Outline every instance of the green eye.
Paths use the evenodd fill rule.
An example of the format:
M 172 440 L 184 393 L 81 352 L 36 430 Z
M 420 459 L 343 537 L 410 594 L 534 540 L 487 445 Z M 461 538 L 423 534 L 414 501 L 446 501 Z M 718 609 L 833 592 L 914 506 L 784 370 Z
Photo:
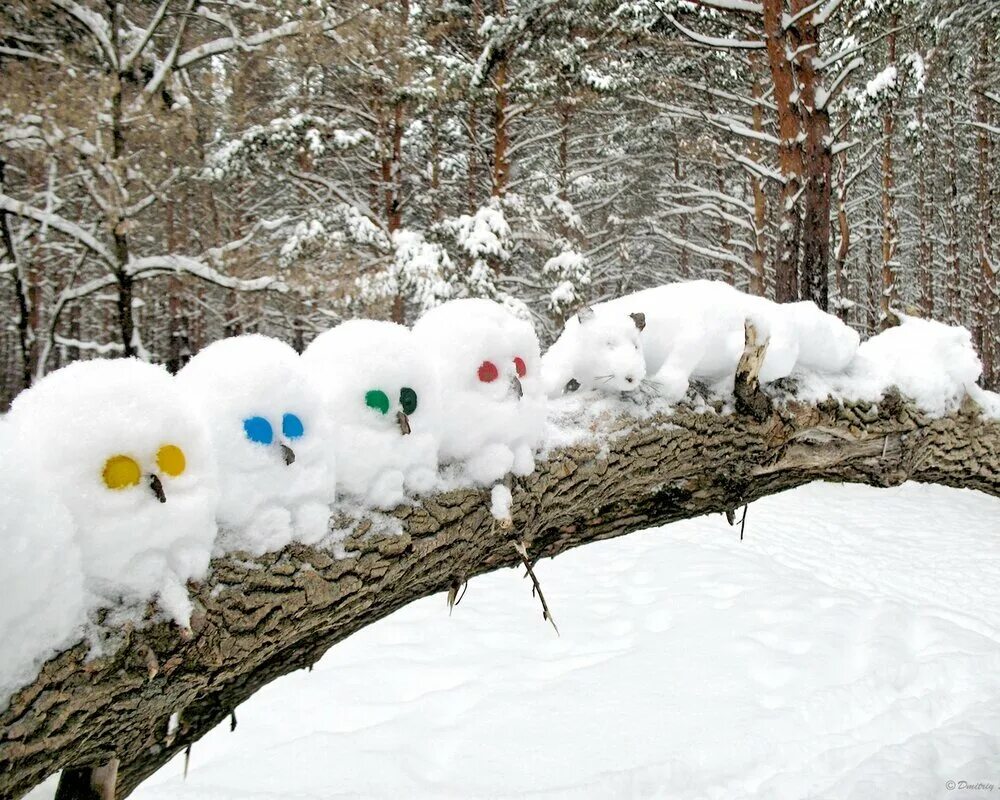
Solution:
M 389 407 L 389 400 L 386 394 L 380 390 L 369 390 L 365 395 L 365 402 L 367 406 L 378 411 L 384 415 L 388 413 Z
M 404 413 L 411 414 L 415 412 L 418 404 L 417 393 L 412 389 L 408 387 L 403 387 L 400 392 L 400 404 Z

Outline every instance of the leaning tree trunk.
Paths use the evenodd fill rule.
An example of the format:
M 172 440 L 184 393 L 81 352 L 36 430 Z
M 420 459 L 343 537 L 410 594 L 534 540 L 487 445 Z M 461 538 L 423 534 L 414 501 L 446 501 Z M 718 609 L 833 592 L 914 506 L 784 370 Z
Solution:
M 512 525 L 492 518 L 488 490 L 465 489 L 425 498 L 421 504 L 394 512 L 402 531 L 392 532 L 370 519 L 357 520 L 339 553 L 297 545 L 256 558 L 236 553 L 214 561 L 209 582 L 192 588 L 196 609 L 188 632 L 166 623 L 117 632 L 117 648 L 90 662 L 82 644 L 52 659 L 0 716 L 0 797 L 17 797 L 57 770 L 72 766 L 71 775 L 87 780 L 87 767 L 118 764 L 117 795 L 122 798 L 169 759 L 226 718 L 236 707 L 273 679 L 313 664 L 334 644 L 418 598 L 454 590 L 480 574 L 519 564 L 518 544 L 533 562 L 587 543 L 704 514 L 726 512 L 756 499 L 817 480 L 889 486 L 912 480 L 978 489 L 1000 498 L 1000 422 L 984 419 L 971 401 L 948 417 L 929 419 L 894 392 L 878 403 L 805 405 L 790 399 L 774 404 L 757 389 L 750 358 L 749 373 L 737 395 L 737 411 L 728 413 L 718 405 L 698 412 L 679 406 L 671 415 L 642 420 L 625 415 L 602 419 L 590 426 L 593 442 L 550 452 L 532 475 L 513 484 Z

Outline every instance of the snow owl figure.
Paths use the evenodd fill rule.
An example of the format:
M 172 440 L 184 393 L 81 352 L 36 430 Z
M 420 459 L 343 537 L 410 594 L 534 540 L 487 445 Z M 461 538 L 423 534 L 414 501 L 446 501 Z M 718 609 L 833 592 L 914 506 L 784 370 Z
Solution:
M 302 357 L 311 375 L 322 388 L 327 418 L 332 423 L 334 447 L 340 474 L 340 491 L 376 508 L 390 509 L 402 503 L 408 494 L 425 492 L 433 488 L 437 481 L 438 447 L 436 424 L 438 397 L 434 367 L 408 328 L 394 323 L 369 320 L 349 320 L 320 335 L 309 345 Z
M 211 441 L 218 462 L 221 491 L 219 518 L 224 548 L 245 550 L 257 554 L 280 549 L 293 540 L 313 545 L 327 533 L 335 486 L 334 467 L 326 421 L 322 413 L 320 392 L 308 376 L 298 354 L 287 344 L 265 336 L 252 334 L 215 341 L 197 354 L 177 375 L 178 385 L 198 403 L 209 423 Z
M 58 495 L 73 519 L 88 587 L 106 599 L 144 600 L 157 595 L 161 609 L 182 625 L 188 624 L 191 608 L 185 580 L 205 576 L 216 532 L 214 517 L 218 494 L 216 471 L 205 425 L 164 369 L 133 359 L 97 360 L 74 363 L 52 373 L 15 399 L 9 418 L 38 461 L 47 485 Z
M 460 462 L 472 480 L 485 486 L 496 482 L 509 472 L 522 476 L 533 472 L 535 451 L 540 446 L 544 430 L 545 400 L 541 382 L 539 344 L 533 327 L 526 321 L 519 319 L 498 303 L 483 299 L 460 299 L 447 302 L 427 312 L 414 326 L 413 333 L 435 362 L 441 393 L 441 460 Z
M 0 606 L 0 653 L 4 654 L 0 668 L 0 708 L 4 705 L 10 693 L 32 679 L 41 664 L 59 650 L 71 645 L 80 638 L 85 615 L 85 602 L 81 559 L 69 512 L 55 494 L 49 478 L 36 464 L 31 448 L 23 443 L 10 423 L 0 421 L 0 583 L 4 588 L 4 599 Z

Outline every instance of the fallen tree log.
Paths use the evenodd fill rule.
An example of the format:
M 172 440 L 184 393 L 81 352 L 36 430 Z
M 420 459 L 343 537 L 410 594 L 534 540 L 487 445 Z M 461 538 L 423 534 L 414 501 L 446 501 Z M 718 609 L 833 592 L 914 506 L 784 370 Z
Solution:
M 469 489 L 437 495 L 395 512 L 403 532 L 382 532 L 363 519 L 343 542 L 347 554 L 297 546 L 255 558 L 234 554 L 214 561 L 210 582 L 193 588 L 196 608 L 190 633 L 165 623 L 123 632 L 115 651 L 89 661 L 83 644 L 48 661 L 33 683 L 17 693 L 0 716 L 0 797 L 17 797 L 57 770 L 118 763 L 117 796 L 123 797 L 169 759 L 230 715 L 237 706 L 275 678 L 313 664 L 333 644 L 418 598 L 454 590 L 476 575 L 522 563 L 516 544 L 522 544 L 533 562 L 584 544 L 699 515 L 730 511 L 756 499 L 816 480 L 889 486 L 912 480 L 977 489 L 1000 498 L 1000 421 L 984 419 L 972 401 L 947 417 L 930 419 L 894 392 L 877 404 L 824 402 L 817 407 L 794 402 L 738 403 L 736 412 L 679 407 L 672 414 L 643 419 L 623 415 L 600 420 L 589 443 L 552 451 L 531 476 L 513 483 L 512 525 L 503 527 L 490 514 L 489 491 Z

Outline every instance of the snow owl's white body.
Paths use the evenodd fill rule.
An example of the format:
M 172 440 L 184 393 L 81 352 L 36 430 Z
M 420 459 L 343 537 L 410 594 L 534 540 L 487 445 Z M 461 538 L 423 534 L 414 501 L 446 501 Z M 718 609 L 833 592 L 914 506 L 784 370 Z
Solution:
M 545 398 L 542 387 L 538 338 L 530 323 L 516 317 L 498 303 L 483 299 L 461 299 L 447 302 L 429 311 L 415 324 L 413 332 L 435 363 L 441 392 L 441 460 L 461 462 L 471 479 L 478 483 L 489 484 L 501 479 L 507 472 L 527 476 L 534 468 L 534 457 L 544 432 Z
M 437 481 L 438 452 L 437 423 L 438 401 L 437 382 L 432 363 L 408 329 L 396 323 L 351 319 L 320 335 L 309 345 L 302 357 L 312 377 L 322 388 L 326 413 L 333 427 L 333 439 L 338 466 L 340 491 L 377 508 L 391 508 L 402 502 L 408 494 L 430 491 Z
M 56 651 L 72 644 L 79 638 L 85 615 L 85 600 L 81 559 L 69 512 L 56 495 L 49 478 L 36 464 L 32 447 L 21 441 L 12 425 L 0 420 L 0 582 L 5 597 L 0 604 L 0 706 L 4 705 L 7 696 L 33 676 L 40 665 Z
M 219 467 L 221 494 L 218 523 L 224 529 L 223 542 L 227 549 L 243 549 L 257 553 L 279 549 L 294 540 L 313 544 L 326 534 L 335 487 L 334 466 L 327 423 L 321 409 L 321 396 L 294 350 L 280 341 L 260 335 L 247 335 L 215 341 L 196 355 L 177 375 L 178 385 L 197 402 L 208 422 L 211 440 Z
M 74 363 L 49 375 L 14 400 L 9 419 L 34 454 L 49 484 L 71 513 L 89 587 L 108 598 L 123 595 L 139 600 L 157 594 L 162 608 L 183 624 L 191 612 L 184 581 L 205 576 L 215 533 L 215 512 L 218 496 L 217 476 L 205 425 L 164 369 L 132 359 L 96 360 Z

